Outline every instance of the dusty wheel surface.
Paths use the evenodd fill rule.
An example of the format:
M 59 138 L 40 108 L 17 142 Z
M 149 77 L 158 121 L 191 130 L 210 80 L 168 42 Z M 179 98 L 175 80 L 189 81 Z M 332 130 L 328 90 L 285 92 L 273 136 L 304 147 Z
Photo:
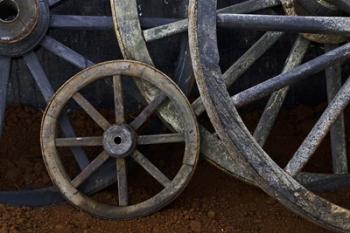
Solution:
M 65 83 L 57 92 L 47 108 L 42 122 L 41 137 L 41 142 L 44 160 L 51 178 L 67 200 L 77 207 L 99 217 L 117 219 L 129 219 L 150 214 L 160 209 L 175 199 L 184 189 L 192 176 L 198 160 L 199 152 L 199 134 L 195 116 L 186 98 L 175 84 L 164 74 L 150 66 L 138 62 L 126 61 L 112 61 L 99 64 L 82 71 Z M 65 107 L 72 100 L 90 116 L 97 125 L 101 127 L 103 134 L 99 136 L 94 136 L 70 138 L 62 138 L 57 130 L 58 120 L 64 112 Z M 107 204 L 86 195 L 80 188 L 90 176 L 101 168 L 107 161 L 114 163 L 117 171 L 113 173 L 117 181 L 118 202 L 111 204 Z M 123 82 L 130 78 L 144 81 L 158 91 L 159 95 L 152 100 L 137 116 L 129 121 L 126 119 L 127 113 L 124 107 Z M 164 173 L 141 151 L 140 147 L 150 145 L 168 144 L 181 143 L 183 150 L 183 155 L 176 173 L 170 178 Z M 133 171 L 127 172 L 127 160 L 132 160 L 138 164 L 163 187 L 160 191 L 143 201 L 131 203 L 128 191 L 128 179 Z M 112 124 L 83 96 L 83 89 L 105 79 L 113 79 L 113 87 L 109 86 L 113 93 L 115 116 Z M 98 147 L 101 153 L 95 157 L 89 165 L 76 176 L 70 177 L 61 159 L 65 153 L 60 153 L 59 148 L 71 146 L 92 147 Z M 155 133 L 143 135 L 141 128 L 156 110 L 169 102 L 182 122 L 178 130 L 169 129 L 170 133 Z
M 348 29 L 349 19 L 346 15 L 346 9 L 342 8 L 344 16 L 338 17 L 312 17 L 301 15 L 278 16 L 272 15 L 216 14 L 218 1 L 202 1 L 190 0 L 189 35 L 192 61 L 202 99 L 212 123 L 228 151 L 236 151 L 235 155 L 240 157 L 248 169 L 256 178 L 261 188 L 293 211 L 324 227 L 341 232 L 350 232 L 350 211 L 319 196 L 309 190 L 317 191 L 334 190 L 348 187 L 348 178 L 347 157 L 345 151 L 345 129 L 342 115 L 349 102 L 348 80 L 342 85 L 341 64 L 349 59 L 349 44 L 326 45 L 324 54 L 301 64 L 310 42 L 323 43 L 325 38 L 341 38 L 340 42 L 344 43 Z M 219 63 L 220 57 L 218 46 L 217 25 L 224 28 L 246 30 L 299 32 L 286 63 L 282 74 L 276 76 L 231 96 L 227 89 L 227 75 L 223 73 Z M 302 79 L 322 71 L 326 71 L 328 104 L 321 116 L 285 167 L 279 165 L 266 153 L 262 147 L 265 143 L 288 92 L 289 86 Z M 329 132 L 331 139 L 333 173 L 303 173 L 306 164 Z M 255 131 L 250 132 L 244 123 L 237 109 L 255 101 L 260 100 L 266 96 L 270 97 Z M 293 4 L 297 1 L 281 1 L 289 4 Z M 262 4 L 271 1 L 258 1 Z M 299 181 L 303 181 L 306 186 L 301 185 Z M 335 29 L 332 25 L 339 25 Z

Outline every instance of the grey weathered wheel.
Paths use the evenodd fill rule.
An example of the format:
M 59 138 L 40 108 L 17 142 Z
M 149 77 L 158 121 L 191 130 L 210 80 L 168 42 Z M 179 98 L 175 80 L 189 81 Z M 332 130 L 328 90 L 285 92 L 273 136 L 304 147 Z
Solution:
M 151 27 L 144 30 L 140 27 L 140 19 L 136 0 L 110 0 L 112 8 L 114 22 L 116 33 L 124 58 L 136 60 L 149 64 L 153 64 L 153 60 L 147 47 L 147 43 L 174 36 L 179 35 L 187 31 L 187 19 L 174 20 L 166 24 L 155 27 Z M 220 169 L 237 178 L 253 184 L 255 183 L 254 179 L 244 167 L 237 156 L 230 156 L 224 147 L 221 141 L 205 127 L 200 124 L 201 140 L 201 153 L 205 159 L 213 164 Z M 227 84 L 229 86 L 240 76 L 270 47 L 276 42 L 280 35 L 276 34 L 267 34 L 263 38 L 238 60 L 227 74 L 229 78 Z M 247 13 L 256 11 L 262 9 L 275 6 L 280 4 L 279 0 L 265 1 L 261 4 L 261 0 L 255 0 L 236 4 L 224 8 L 217 11 L 223 13 Z M 181 72 L 175 75 L 174 79 L 187 93 L 192 79 L 192 71 L 187 70 L 186 72 Z M 160 112 L 163 119 L 176 129 L 179 121 L 169 108 L 163 108 Z M 148 86 L 139 81 L 137 84 L 141 92 L 146 99 L 153 98 L 156 93 Z M 193 109 L 197 116 L 204 112 L 204 107 L 199 97 L 192 105 Z M 180 61 L 180 67 L 187 67 L 191 64 L 187 59 L 188 56 L 187 51 Z M 182 0 L 180 6 L 187 7 L 188 0 Z M 184 37 L 181 43 L 187 47 L 187 37 Z M 266 41 L 269 45 L 262 46 Z M 222 156 L 215 156 L 220 153 Z
M 247 169 L 256 176 L 261 188 L 293 211 L 324 227 L 343 232 L 350 232 L 350 211 L 326 200 L 309 191 L 292 177 L 298 175 L 315 150 L 350 100 L 349 95 L 349 80 L 341 87 L 336 95 L 329 95 L 331 100 L 322 116 L 284 170 L 276 164 L 262 148 L 286 95 L 290 84 L 326 69 L 328 74 L 339 80 L 338 73 L 339 64 L 349 59 L 350 44 L 345 44 L 301 65 L 297 65 L 306 50 L 308 43 L 303 36 L 299 36 L 287 61 L 284 73 L 241 92 L 231 97 L 225 85 L 225 76 L 222 72 L 219 63 L 220 57 L 217 42 L 217 22 L 222 26 L 234 28 L 281 31 L 288 30 L 304 33 L 322 33 L 340 35 L 350 29 L 344 24 L 350 20 L 346 17 L 333 18 L 313 17 L 301 17 L 281 16 L 216 14 L 217 0 L 203 1 L 191 0 L 190 8 L 189 35 L 192 60 L 197 81 L 206 110 L 218 134 L 225 144 L 228 151 L 235 151 L 245 163 Z M 272 94 L 261 119 L 260 125 L 252 136 L 235 109 Z M 348 180 L 347 166 L 344 166 L 344 158 L 337 153 L 333 155 L 338 162 L 334 169 L 334 174 L 345 173 L 347 175 L 330 175 L 334 179 L 327 180 L 326 176 L 322 176 L 323 182 L 318 183 L 321 187 L 325 185 L 340 184 L 349 185 L 344 183 L 344 179 Z M 333 20 L 339 22 L 337 25 L 345 25 L 335 28 L 331 26 Z M 320 28 L 320 24 L 314 22 L 324 22 L 324 28 Z M 337 141 L 337 147 L 343 147 L 341 141 Z M 344 128 L 340 127 L 337 133 L 343 133 Z M 331 136 L 343 138 L 339 134 Z M 333 73 L 330 68 L 333 64 Z
M 167 76 L 148 65 L 132 61 L 112 61 L 96 65 L 81 72 L 65 83 L 58 91 L 48 106 L 43 119 L 41 133 L 41 141 L 44 160 L 51 178 L 68 201 L 74 205 L 100 217 L 118 219 L 128 219 L 148 215 L 162 208 L 176 198 L 186 186 L 192 176 L 196 166 L 199 154 L 199 134 L 195 116 L 186 98 L 175 84 Z M 103 135 L 96 137 L 58 138 L 57 123 L 64 108 L 72 98 L 103 130 Z M 108 160 L 115 161 L 117 169 L 115 176 L 118 181 L 118 205 L 107 205 L 97 201 L 81 192 L 78 187 L 103 165 Z M 161 171 L 145 156 L 139 150 L 140 145 L 175 143 L 184 143 L 184 152 L 181 165 L 176 174 L 171 180 Z M 123 102 L 122 80 L 131 78 L 141 80 L 156 88 L 159 94 L 132 121 L 127 122 Z M 144 201 L 132 204 L 128 200 L 128 189 L 126 161 L 129 158 L 136 162 L 164 187 L 160 192 Z M 81 93 L 82 89 L 100 80 L 109 78 L 113 80 L 113 85 L 115 116 L 115 121 L 111 125 Z M 69 146 L 95 146 L 102 147 L 102 152 L 80 173 L 74 179 L 70 178 L 62 162 L 58 148 Z M 175 133 L 146 135 L 138 135 L 139 129 L 156 110 L 169 102 L 182 123 Z

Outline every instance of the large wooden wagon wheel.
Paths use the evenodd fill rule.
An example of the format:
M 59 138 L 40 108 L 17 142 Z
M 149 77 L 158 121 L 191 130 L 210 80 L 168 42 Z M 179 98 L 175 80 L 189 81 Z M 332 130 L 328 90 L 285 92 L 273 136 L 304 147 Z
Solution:
M 112 17 L 108 16 L 89 16 L 67 15 L 56 15 L 52 10 L 65 1 L 57 0 L 0 0 L 0 133 L 2 132 L 5 113 L 7 92 L 9 79 L 11 75 L 11 65 L 14 60 L 23 61 L 28 68 L 40 91 L 45 100 L 48 101 L 53 94 L 53 90 L 43 66 L 39 61 L 36 50 L 40 47 L 81 69 L 85 68 L 93 64 L 93 62 L 69 48 L 49 35 L 50 29 L 65 30 L 112 30 L 113 26 Z M 25 205 L 34 206 L 50 204 L 55 201 L 61 200 L 60 194 L 53 188 L 16 192 L 0 192 L 0 202 L 16 205 Z M 80 168 L 83 169 L 89 162 L 84 152 L 79 148 L 72 148 L 73 153 Z M 142 23 L 142 27 L 152 27 L 169 22 L 169 19 L 165 21 L 157 19 L 143 18 Z M 61 124 L 63 129 L 67 136 L 74 136 L 74 132 L 67 118 L 63 118 Z M 92 184 L 91 190 L 95 189 L 97 184 Z M 106 5 L 101 3 L 101 8 Z M 105 175 L 108 175 L 107 170 Z
M 307 13 L 315 15 L 316 12 L 324 12 L 324 5 L 319 5 L 320 1 L 312 1 L 319 8 L 310 8 L 309 1 L 303 1 L 307 8 L 302 8 L 302 15 L 296 10 L 303 5 L 296 6 L 300 1 L 281 1 L 286 11 L 290 16 L 227 14 L 216 14 L 217 0 L 205 1 L 190 0 L 190 8 L 189 35 L 192 60 L 196 78 L 206 110 L 219 136 L 223 140 L 228 151 L 236 151 L 247 167 L 258 180 L 261 188 L 293 211 L 320 225 L 337 231 L 350 232 L 350 211 L 331 202 L 313 193 L 299 183 L 296 179 L 327 133 L 331 132 L 332 144 L 333 168 L 334 174 L 306 174 L 315 181 L 314 185 L 327 188 L 337 188 L 347 186 L 349 181 L 346 157 L 344 153 L 344 127 L 341 115 L 350 100 L 348 79 L 342 86 L 341 79 L 340 64 L 349 59 L 350 45 L 346 43 L 350 20 L 342 10 L 347 11 L 350 4 L 346 1 L 327 1 L 333 4 L 328 10 L 341 12 L 342 17 L 302 16 Z M 222 72 L 219 63 L 220 57 L 217 42 L 217 24 L 226 27 L 233 28 L 278 31 L 292 31 L 302 33 L 297 39 L 285 67 L 284 73 L 236 94 L 232 98 L 227 91 L 225 76 Z M 325 69 L 328 83 L 329 104 L 316 124 L 284 169 L 277 165 L 262 148 L 273 125 L 290 85 L 299 80 L 306 78 Z M 269 95 L 271 95 L 257 128 L 254 133 L 250 133 L 235 108 L 240 107 Z M 332 42 L 343 43 L 334 48 L 328 45 L 328 52 L 299 66 L 310 40 L 321 43 Z M 271 1 L 259 1 L 263 4 Z
M 187 51 L 187 37 L 185 33 L 188 27 L 187 18 L 175 20 L 169 23 L 155 27 L 148 28 L 144 30 L 140 27 L 140 18 L 136 0 L 110 0 L 111 4 L 115 28 L 120 47 L 122 51 L 124 58 L 136 60 L 144 62 L 148 64 L 153 64 L 153 60 L 149 50 L 148 43 L 175 36 L 182 35 L 181 48 L 181 52 Z M 244 167 L 237 156 L 232 157 L 228 153 L 220 140 L 206 128 L 200 124 L 201 140 L 201 152 L 207 160 L 224 171 L 240 179 L 250 183 L 255 183 L 254 179 L 250 173 Z M 268 34 L 250 49 L 243 57 L 235 63 L 228 75 L 232 80 L 237 78 L 243 74 L 264 52 L 276 42 L 280 35 Z M 258 0 L 244 2 L 241 4 L 235 4 L 219 10 L 218 12 L 237 13 L 247 13 L 256 11 L 262 9 L 275 6 L 281 3 L 277 0 L 262 2 Z M 187 72 L 175 72 L 174 79 L 186 94 L 191 88 L 192 73 L 190 61 L 187 58 L 188 54 L 182 55 L 180 53 L 177 71 L 184 70 Z M 177 115 L 173 114 L 171 108 L 165 107 L 160 110 L 160 114 L 164 120 L 176 129 L 179 122 Z M 141 92 L 146 99 L 153 98 L 157 93 L 152 90 L 153 89 L 139 81 L 137 84 Z M 197 116 L 205 110 L 201 101 L 202 100 L 198 99 L 191 104 Z M 188 0 L 183 0 L 180 5 L 187 8 Z M 234 81 L 228 81 L 227 85 L 231 85 Z M 218 158 L 217 154 L 223 155 Z M 181 17 L 186 17 L 186 14 Z M 187 67 L 186 69 L 180 67 Z
M 74 205 L 100 217 L 118 219 L 129 219 L 150 214 L 158 210 L 176 198 L 185 187 L 191 178 L 198 160 L 199 152 L 199 134 L 195 116 L 186 98 L 178 88 L 167 76 L 148 65 L 137 62 L 126 61 L 114 61 L 102 63 L 82 71 L 64 84 L 58 91 L 48 106 L 44 115 L 41 132 L 41 142 L 45 164 L 53 181 L 67 199 Z M 94 200 L 78 188 L 95 172 L 107 161 L 111 161 L 115 164 L 116 170 L 113 174 L 117 179 L 118 202 L 111 204 L 105 204 L 100 200 Z M 73 138 L 69 137 L 62 137 L 57 129 L 59 119 L 64 113 L 64 107 L 70 104 L 70 100 L 74 100 L 94 121 L 103 130 L 103 134 L 98 136 L 94 135 Z M 124 107 L 123 81 L 130 78 L 142 80 L 158 91 L 159 95 L 155 98 L 132 120 L 128 120 L 126 111 Z M 184 152 L 177 172 L 171 178 L 167 175 L 140 150 L 142 146 L 154 144 L 159 148 L 159 144 L 168 144 L 180 143 Z M 128 189 L 129 185 L 128 179 L 133 172 L 127 172 L 127 160 L 133 160 L 162 185 L 161 191 L 142 201 L 130 201 Z M 104 79 L 113 80 L 113 86 L 108 87 L 114 94 L 114 102 L 115 116 L 112 124 L 83 96 L 84 89 Z M 89 165 L 76 176 L 70 177 L 61 160 L 65 153 L 60 152 L 59 148 L 72 146 L 99 147 L 102 152 L 93 159 Z M 143 135 L 141 128 L 158 108 L 166 103 L 170 103 L 182 123 L 175 133 L 171 128 L 170 133 L 155 133 Z M 169 157 L 169 151 L 161 156 Z M 140 186 L 140 179 L 136 184 Z M 145 177 L 140 178 L 145 182 Z

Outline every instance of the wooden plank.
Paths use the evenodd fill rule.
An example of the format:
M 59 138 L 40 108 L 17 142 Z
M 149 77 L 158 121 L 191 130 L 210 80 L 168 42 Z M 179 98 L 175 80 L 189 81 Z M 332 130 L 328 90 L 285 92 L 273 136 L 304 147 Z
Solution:
M 292 158 L 288 163 L 285 169 L 286 172 L 293 176 L 297 175 L 306 164 L 310 158 L 316 150 L 329 131 L 331 127 L 338 118 L 339 116 L 344 110 L 350 101 L 350 77 L 329 104 L 316 124 L 295 153 Z
M 128 204 L 128 191 L 127 172 L 127 167 L 125 159 L 121 158 L 123 159 L 118 159 L 116 160 L 117 172 L 118 192 L 119 207 L 120 206 L 127 206 Z
M 86 58 L 80 54 L 69 48 L 56 40 L 49 36 L 46 36 L 41 43 L 42 46 L 57 56 L 60 57 L 70 63 L 81 69 L 84 69 L 94 64 L 94 63 Z
M 173 134 L 167 134 L 149 135 L 142 135 L 138 136 L 137 141 L 139 146 L 140 145 L 159 144 L 174 143 L 185 142 L 185 138 L 183 134 L 181 133 L 177 133 Z
M 75 101 L 95 122 L 99 126 L 104 130 L 107 130 L 111 125 L 105 118 L 102 114 L 98 112 L 98 111 L 84 96 L 79 93 L 77 93 L 72 97 Z
M 146 121 L 160 106 L 167 98 L 168 97 L 164 94 L 161 94 L 158 96 L 145 107 L 142 111 L 130 124 L 135 130 L 142 126 Z
M 98 155 L 87 167 L 82 170 L 82 172 L 71 181 L 72 185 L 77 188 L 83 183 L 108 160 L 109 156 L 104 150 L 103 152 Z
M 144 168 L 147 172 L 148 173 L 162 185 L 165 187 L 167 187 L 171 182 L 159 169 L 144 156 L 141 152 L 137 151 L 136 150 L 132 156 L 132 157 L 136 162 Z
M 123 89 L 122 80 L 121 76 L 117 75 L 118 76 L 113 76 L 113 83 L 114 101 L 115 119 L 116 124 L 121 124 L 125 122 L 124 106 L 123 93 Z
M 270 97 L 262 115 L 261 116 L 258 123 L 253 135 L 256 140 L 261 146 L 265 145 L 267 139 L 270 133 L 275 122 L 286 97 L 289 89 L 289 87 L 284 87 L 284 88 L 273 93 Z M 309 41 L 305 39 L 300 35 L 295 42 L 288 58 L 285 65 L 282 73 L 288 72 L 297 66 L 300 65 L 309 46 Z
M 74 147 L 79 146 L 79 147 L 83 146 L 87 146 L 91 147 L 96 146 L 101 146 L 103 145 L 102 141 L 103 141 L 102 137 L 78 137 L 74 138 L 56 138 L 55 143 L 57 147 Z
M 346 139 L 345 124 L 344 115 L 345 114 L 341 113 L 338 118 L 331 128 L 330 132 L 331 144 L 332 162 L 333 172 L 336 174 L 348 174 L 348 163 L 346 147 Z M 326 76 L 327 94 L 328 102 L 330 103 L 340 89 L 342 85 L 342 75 L 341 64 L 336 64 L 326 69 Z M 330 45 L 325 45 L 326 51 L 330 51 L 330 50 L 334 49 L 334 46 Z

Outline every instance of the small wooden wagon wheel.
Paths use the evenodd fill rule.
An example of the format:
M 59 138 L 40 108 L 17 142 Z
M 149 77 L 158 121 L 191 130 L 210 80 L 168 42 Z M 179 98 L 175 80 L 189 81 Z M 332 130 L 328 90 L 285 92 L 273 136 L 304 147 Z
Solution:
M 50 34 L 53 30 L 57 31 L 84 30 L 112 30 L 113 26 L 112 16 L 90 15 L 78 15 L 58 14 L 56 10 L 61 6 L 60 12 L 68 10 L 63 7 L 70 1 L 56 0 L 0 0 L 0 136 L 2 132 L 7 102 L 6 100 L 11 76 L 11 67 L 14 62 L 22 63 L 23 62 L 28 69 L 45 101 L 49 101 L 55 91 L 50 82 L 50 76 L 45 71 L 45 64 L 41 63 L 37 53 L 41 50 L 52 54 L 71 64 L 79 69 L 83 69 L 94 64 L 91 60 L 87 58 L 78 52 L 71 49 L 56 39 Z M 26 206 L 40 206 L 63 200 L 54 187 L 40 189 L 10 192 L 0 192 L 0 202 L 13 205 Z M 72 148 L 72 151 L 80 168 L 83 169 L 89 162 L 85 153 L 79 148 Z M 142 28 L 158 26 L 170 21 L 168 19 L 162 20 L 155 18 L 148 18 L 142 17 Z M 67 135 L 74 136 L 74 132 L 69 122 L 68 118 L 64 118 L 61 123 L 63 130 Z M 98 10 L 104 9 L 106 5 L 109 6 L 108 1 L 100 1 L 95 9 Z M 98 190 L 96 183 L 91 185 L 89 190 Z M 108 177 L 104 178 L 107 183 Z M 109 175 L 106 171 L 105 176 Z M 88 1 L 87 4 L 93 4 Z
M 202 99 L 213 125 L 229 151 L 234 151 L 244 162 L 247 168 L 257 179 L 261 188 L 293 211 L 324 227 L 341 232 L 350 232 L 350 211 L 314 194 L 296 180 L 300 174 L 305 175 L 315 182 L 312 186 L 312 191 L 316 187 L 330 190 L 348 186 L 349 177 L 346 158 L 343 153 L 344 130 L 341 115 L 350 100 L 348 79 L 341 87 L 340 64 L 349 59 L 350 43 L 335 48 L 328 45 L 326 53 L 299 66 L 310 42 L 303 35 L 298 36 L 287 62 L 283 73 L 257 85 L 231 96 L 227 90 L 225 76 L 222 72 L 219 64 L 220 56 L 217 43 L 217 24 L 225 27 L 245 30 L 249 29 L 279 31 L 291 31 L 303 33 L 313 33 L 337 35 L 345 35 L 350 32 L 348 26 L 350 21 L 348 17 L 320 17 L 225 14 L 216 15 L 217 0 L 204 1 L 190 0 L 189 36 L 192 60 L 197 82 L 201 93 Z M 329 104 L 316 124 L 292 158 L 284 169 L 277 165 L 262 148 L 273 125 L 291 84 L 324 70 L 328 81 L 333 78 L 329 87 Z M 332 140 L 332 146 L 336 146 L 336 150 L 332 150 L 334 174 L 301 174 L 302 170 L 321 142 L 329 131 L 333 131 L 330 136 L 339 140 Z M 254 133 L 250 133 L 236 109 L 259 99 L 271 95 L 264 112 Z M 260 1 L 261 4 L 270 1 Z M 344 2 L 348 7 L 350 4 Z
M 199 134 L 194 114 L 186 98 L 173 82 L 162 73 L 149 66 L 142 63 L 130 61 L 111 61 L 94 66 L 79 73 L 62 86 L 49 104 L 43 119 L 41 133 L 41 142 L 45 164 L 53 181 L 67 199 L 74 205 L 100 217 L 118 219 L 129 219 L 153 213 L 169 203 L 183 190 L 193 174 L 199 156 Z M 58 120 L 62 113 L 64 108 L 70 100 L 74 100 L 104 131 L 103 135 L 91 137 L 63 138 L 57 138 L 58 133 L 57 128 Z M 118 204 L 108 205 L 97 201 L 86 195 L 78 188 L 108 160 L 112 160 L 117 168 L 115 176 L 118 181 Z M 149 103 L 136 118 L 127 123 L 124 107 L 122 81 L 129 78 L 142 80 L 157 89 L 160 94 Z M 174 178 L 169 178 L 148 159 L 139 149 L 141 145 L 176 143 L 183 143 L 184 151 L 181 165 Z M 128 196 L 128 174 L 126 168 L 126 159 L 131 159 L 137 163 L 158 182 L 163 186 L 162 190 L 158 193 L 144 201 L 130 204 Z M 82 89 L 100 80 L 109 78 L 113 80 L 113 85 L 115 116 L 115 121 L 111 124 L 106 119 L 82 94 Z M 138 135 L 139 129 L 156 110 L 167 102 L 171 102 L 176 114 L 183 120 L 178 132 L 166 134 Z M 102 152 L 80 173 L 75 177 L 69 177 L 61 161 L 60 155 L 58 148 L 69 146 L 100 146 Z

